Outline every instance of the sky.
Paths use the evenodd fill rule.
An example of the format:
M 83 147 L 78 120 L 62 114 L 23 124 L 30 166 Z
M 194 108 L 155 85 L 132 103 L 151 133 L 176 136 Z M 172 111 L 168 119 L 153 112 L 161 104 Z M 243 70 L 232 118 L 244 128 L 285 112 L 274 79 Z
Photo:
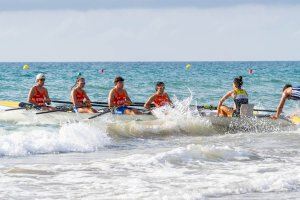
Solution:
M 157 0 L 8 0 L 0 0 L 0 62 L 59 61 L 247 61 L 300 60 L 300 1 L 287 0 L 283 1 L 274 0 Z

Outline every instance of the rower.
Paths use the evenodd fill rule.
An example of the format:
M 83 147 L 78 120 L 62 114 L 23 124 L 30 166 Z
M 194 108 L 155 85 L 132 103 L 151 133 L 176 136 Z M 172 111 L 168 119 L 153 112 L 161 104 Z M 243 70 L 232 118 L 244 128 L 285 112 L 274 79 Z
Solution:
M 280 115 L 282 112 L 284 106 L 287 99 L 289 100 L 293 100 L 298 101 L 300 100 L 300 86 L 294 87 L 290 84 L 286 84 L 283 88 L 282 96 L 277 108 L 276 113 L 276 114 L 270 117 L 273 119 L 278 119 Z
M 231 117 L 236 116 L 240 116 L 240 109 L 242 104 L 248 104 L 248 96 L 247 92 L 243 89 L 242 88 L 243 83 L 242 76 L 238 76 L 240 77 L 235 78 L 233 84 L 233 90 L 229 91 L 228 93 L 221 98 L 218 104 L 217 111 L 218 109 L 218 116 Z M 232 97 L 234 101 L 234 108 L 231 108 L 224 105 L 223 104 L 224 101 L 230 97 Z
M 83 89 L 85 85 L 85 80 L 83 77 L 79 76 L 76 81 L 75 85 L 72 87 L 71 94 L 71 102 L 73 103 L 74 109 L 75 112 L 84 113 L 97 113 L 97 109 L 96 111 L 91 105 L 91 102 L 84 89 Z
M 165 91 L 164 93 L 165 85 L 163 82 L 157 82 L 155 89 L 156 91 L 147 101 L 144 106 L 145 108 L 149 110 L 150 108 L 151 103 L 153 103 L 157 108 L 160 107 L 167 105 L 172 105 L 172 102 L 169 97 L 167 93 Z
M 55 110 L 55 108 L 48 105 L 52 104 L 51 103 L 51 99 L 49 97 L 47 89 L 44 87 L 45 79 L 45 75 L 41 73 L 36 75 L 36 85 L 31 88 L 29 92 L 27 101 L 32 104 L 41 109 L 42 110 Z
M 141 112 L 140 112 L 136 109 L 128 107 L 129 106 L 133 103 L 132 102 L 128 95 L 126 90 L 124 88 L 124 80 L 122 77 L 118 76 L 117 76 L 114 81 L 115 87 L 109 92 L 108 101 L 109 108 L 110 108 L 114 109 L 114 113 L 117 114 L 123 114 L 132 115 L 141 114 Z

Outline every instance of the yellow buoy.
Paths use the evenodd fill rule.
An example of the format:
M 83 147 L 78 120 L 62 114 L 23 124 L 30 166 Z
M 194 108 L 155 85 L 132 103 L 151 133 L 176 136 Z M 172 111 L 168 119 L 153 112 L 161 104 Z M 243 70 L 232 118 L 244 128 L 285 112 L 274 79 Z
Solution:
M 23 67 L 23 70 L 29 70 L 30 69 L 29 65 L 25 64 Z
M 187 64 L 186 66 L 186 70 L 189 70 L 191 66 L 191 64 Z

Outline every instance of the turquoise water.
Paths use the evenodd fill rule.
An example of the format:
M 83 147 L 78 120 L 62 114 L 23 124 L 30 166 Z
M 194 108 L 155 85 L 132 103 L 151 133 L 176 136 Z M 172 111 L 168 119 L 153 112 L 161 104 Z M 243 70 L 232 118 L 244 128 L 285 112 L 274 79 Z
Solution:
M 106 101 L 109 90 L 113 87 L 113 80 L 116 75 L 125 77 L 125 86 L 133 101 L 144 102 L 154 91 L 154 86 L 157 81 L 165 81 L 166 89 L 176 106 L 172 108 L 157 109 L 153 111 L 156 118 L 150 115 L 137 117 L 116 116 L 110 113 L 99 117 L 92 121 L 86 120 L 88 115 L 69 113 L 51 113 L 36 115 L 34 111 L 21 110 L 5 112 L 0 110 L 0 199 L 219 199 L 300 199 L 300 126 L 289 126 L 285 129 L 278 123 L 268 118 L 264 121 L 251 118 L 246 123 L 239 119 L 234 123 L 226 124 L 234 129 L 237 124 L 247 128 L 250 123 L 253 129 L 224 132 L 218 129 L 205 117 L 201 116 L 189 109 L 190 98 L 193 104 L 210 104 L 217 105 L 218 101 L 227 91 L 232 89 L 233 78 L 240 75 L 244 76 L 244 87 L 250 95 L 250 102 L 261 108 L 275 109 L 281 96 L 282 87 L 287 83 L 299 84 L 300 62 L 190 62 L 191 66 L 190 70 L 185 70 L 186 62 L 114 62 L 100 63 L 0 63 L 0 100 L 26 101 L 28 91 L 35 83 L 36 73 L 46 73 L 46 86 L 52 99 L 69 100 L 70 89 L 75 82 L 76 76 L 80 71 L 86 78 L 86 91 L 93 101 Z M 299 110 L 298 103 L 290 101 L 286 103 L 284 110 L 285 115 Z M 24 64 L 30 64 L 30 70 L 22 70 Z M 253 75 L 248 74 L 248 68 L 255 70 Z M 98 73 L 104 68 L 104 74 Z M 226 101 L 230 106 L 233 101 Z
M 171 97 L 175 95 L 180 99 L 190 96 L 189 89 L 192 93 L 194 102 L 200 104 L 212 104 L 216 105 L 218 101 L 227 91 L 231 90 L 233 78 L 240 75 L 244 76 L 244 87 L 249 93 L 251 102 L 269 108 L 276 108 L 281 95 L 281 91 L 284 84 L 288 83 L 295 84 L 299 84 L 300 62 L 190 62 L 191 66 L 190 70 L 186 70 L 186 62 L 107 62 L 109 63 L 101 62 L 97 63 L 0 63 L 1 74 L 0 75 L 1 84 L 0 89 L 0 99 L 5 99 L 21 101 L 26 100 L 29 89 L 35 83 L 35 75 L 40 72 L 45 73 L 47 77 L 46 84 L 51 98 L 65 100 L 69 100 L 70 89 L 74 83 L 79 71 L 86 77 L 86 90 L 91 99 L 95 101 L 97 100 L 106 101 L 109 90 L 113 87 L 113 80 L 116 75 L 124 76 L 126 88 L 132 100 L 144 102 L 154 91 L 154 86 L 157 81 L 164 81 L 166 84 L 166 90 Z M 24 64 L 30 64 L 30 70 L 21 70 Z M 255 72 L 251 75 L 248 74 L 249 67 Z M 293 107 L 294 103 L 287 103 L 287 107 Z M 104 69 L 104 74 L 99 73 L 100 69 Z

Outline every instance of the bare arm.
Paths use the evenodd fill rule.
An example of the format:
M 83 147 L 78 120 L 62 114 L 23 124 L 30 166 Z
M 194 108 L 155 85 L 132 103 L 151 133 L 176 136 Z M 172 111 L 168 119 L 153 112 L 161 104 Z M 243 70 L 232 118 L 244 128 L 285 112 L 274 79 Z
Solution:
M 277 108 L 276 114 L 273 116 L 271 117 L 274 119 L 278 119 L 278 118 L 282 112 L 285 102 L 288 97 L 288 94 L 285 92 L 283 92 L 281 99 Z
M 151 96 L 144 105 L 145 108 L 149 110 L 150 108 L 150 106 L 153 101 L 155 97 L 155 94 Z
M 131 106 L 132 102 L 128 95 L 126 90 L 125 89 L 126 100 L 125 105 L 129 106 L 130 104 Z
M 88 96 L 84 90 L 83 93 L 85 100 L 86 103 L 91 103 L 91 102 Z
M 108 99 L 108 104 L 109 108 L 111 108 L 115 106 L 113 102 L 114 100 L 113 89 L 109 92 Z
M 91 101 L 85 91 L 83 91 L 84 96 L 85 100 L 85 103 L 87 107 L 91 107 Z
M 173 103 L 170 98 L 168 94 L 166 92 L 166 95 L 168 99 L 169 104 L 172 105 L 173 105 Z
M 71 91 L 71 102 L 72 102 L 74 106 L 78 107 L 82 107 L 83 106 L 80 101 L 79 103 L 75 94 L 75 89 Z
M 49 95 L 47 89 L 45 87 L 45 92 L 46 96 L 45 103 L 50 103 L 51 102 L 51 98 L 50 100 Z
M 218 109 L 218 114 L 222 111 L 220 109 L 226 99 L 228 99 L 231 95 L 232 97 L 233 91 L 230 91 L 226 93 L 220 100 L 218 104 L 217 111 Z
M 28 95 L 27 101 L 30 103 L 34 104 L 37 102 L 32 101 L 32 97 L 34 93 L 33 87 L 32 87 L 29 92 Z

